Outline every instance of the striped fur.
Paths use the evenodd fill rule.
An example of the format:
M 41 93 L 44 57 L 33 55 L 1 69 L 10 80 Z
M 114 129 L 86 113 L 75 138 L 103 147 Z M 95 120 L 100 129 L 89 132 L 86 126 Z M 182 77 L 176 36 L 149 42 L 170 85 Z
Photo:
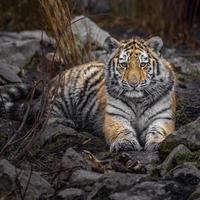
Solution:
M 29 85 L 22 83 L 19 84 L 2 86 L 0 88 L 0 117 L 3 118 L 7 118 L 19 121 L 22 120 L 24 115 L 22 114 L 26 111 L 31 95 L 32 90 L 33 92 L 33 87 Z M 37 89 L 34 90 L 33 100 L 37 98 L 41 95 L 41 91 Z M 31 123 L 33 115 L 30 112 L 30 114 L 28 117 L 28 121 L 30 121 Z
M 51 108 L 48 109 L 49 115 L 48 124 L 57 122 L 72 126 L 78 129 L 89 130 L 96 134 L 104 134 L 106 140 L 110 146 L 111 151 L 132 150 L 152 150 L 156 149 L 162 140 L 173 131 L 175 122 L 174 117 L 176 106 L 174 87 L 175 77 L 170 65 L 166 60 L 159 55 L 160 41 L 154 38 L 147 41 L 143 41 L 138 39 L 125 41 L 118 46 L 110 58 L 106 65 L 97 62 L 93 62 L 73 68 L 64 72 L 61 76 L 56 77 L 52 82 L 51 94 L 57 93 L 55 99 L 51 99 Z M 60 82 L 62 83 L 56 91 L 56 85 Z

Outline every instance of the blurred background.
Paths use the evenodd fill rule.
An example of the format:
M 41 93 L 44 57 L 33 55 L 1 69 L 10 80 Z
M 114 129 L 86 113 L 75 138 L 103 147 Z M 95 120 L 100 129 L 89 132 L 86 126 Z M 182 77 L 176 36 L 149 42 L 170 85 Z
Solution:
M 165 41 L 171 45 L 188 45 L 191 47 L 197 47 L 200 40 L 200 0 L 152 0 L 150 1 L 144 0 L 68 0 L 70 10 L 72 15 L 78 15 L 83 14 L 88 16 L 93 20 L 101 27 L 109 31 L 113 36 L 122 38 L 131 37 L 134 35 L 138 35 L 144 37 L 152 35 L 159 35 L 166 40 Z M 15 31 L 39 29 L 47 29 L 44 15 L 42 9 L 38 0 L 0 0 L 0 31 Z

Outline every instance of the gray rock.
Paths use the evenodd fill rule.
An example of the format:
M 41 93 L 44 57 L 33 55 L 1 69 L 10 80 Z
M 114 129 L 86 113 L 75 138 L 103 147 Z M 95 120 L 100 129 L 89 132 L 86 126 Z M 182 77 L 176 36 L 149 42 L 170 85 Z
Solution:
M 109 58 L 109 55 L 107 54 L 103 54 L 98 57 L 98 61 L 102 62 L 106 64 Z
M 193 74 L 197 74 L 195 73 L 200 74 L 200 62 L 196 62 L 192 63 L 189 67 L 192 75 Z
M 158 167 L 160 171 L 161 176 L 163 176 L 170 170 L 174 167 L 174 163 L 173 162 L 176 156 L 180 153 L 189 153 L 191 152 L 187 147 L 182 144 L 179 145 L 172 150 L 172 151 L 167 157 L 161 165 L 159 166 Z
M 188 200 L 200 200 L 200 184 L 198 185 L 197 186 L 195 190 L 190 196 Z
M 57 196 L 62 199 L 65 200 L 82 200 L 86 199 L 85 195 L 83 190 L 75 188 L 67 188 L 67 189 L 60 191 Z
M 153 151 L 149 152 L 143 151 L 130 151 L 126 152 L 123 152 L 117 155 L 117 161 L 122 164 L 127 168 L 125 169 L 130 171 L 128 172 L 140 173 L 144 174 L 145 173 L 152 173 L 152 170 L 154 170 L 156 165 L 161 162 L 160 161 L 158 151 Z
M 7 83 L 7 80 L 6 80 L 0 76 L 0 84 L 4 85 L 5 84 Z
M 161 181 L 157 180 L 153 181 L 149 180 L 150 181 L 145 181 L 135 185 L 135 186 L 128 190 L 126 190 L 122 192 L 117 192 L 110 195 L 110 199 L 115 200 L 119 200 L 123 199 L 130 200 L 169 200 L 173 199 L 182 200 L 186 200 L 190 194 L 191 190 L 186 187 L 180 185 L 180 184 L 173 181 Z
M 55 39 L 52 39 L 54 38 L 48 36 L 46 32 L 41 30 L 33 30 L 29 31 L 22 31 L 20 32 L 20 36 L 24 39 L 37 39 L 39 41 L 43 41 L 54 44 L 55 43 Z
M 169 59 L 170 61 L 175 67 L 176 68 L 183 73 L 188 74 L 194 74 L 198 73 L 199 75 L 200 71 L 200 64 L 199 62 L 195 63 L 190 62 L 188 59 L 181 57 L 171 57 L 173 58 Z
M 6 160 L 5 159 L 0 161 L 0 193 L 5 195 L 5 196 L 11 193 L 12 191 L 16 195 L 16 199 L 21 199 L 19 195 L 19 187 L 20 187 L 23 194 L 28 184 L 27 193 L 26 191 L 25 198 L 27 200 L 32 200 L 37 199 L 43 194 L 49 194 L 54 192 L 54 191 L 51 187 L 51 186 L 46 180 L 41 177 L 39 173 L 26 170 L 17 169 Z M 29 181 L 30 178 L 30 183 Z
M 74 172 L 71 176 L 69 182 L 70 186 L 73 185 L 71 186 L 81 187 L 89 185 L 92 185 L 96 183 L 102 176 L 103 175 L 95 172 L 83 170 L 78 170 Z
M 88 197 L 88 200 L 97 199 L 108 199 L 108 197 L 110 194 L 124 190 L 129 190 L 132 186 L 136 184 L 147 176 L 139 174 L 122 173 L 116 172 L 112 172 L 110 173 L 104 174 L 93 187 L 91 192 Z
M 22 37 L 19 33 L 15 32 L 11 32 L 3 31 L 1 32 L 0 33 L 0 41 L 2 42 L 3 41 L 4 42 L 12 40 L 10 39 L 17 40 L 21 40 L 22 38 Z
M 19 40 L 36 39 L 36 40 L 41 41 L 41 40 L 49 43 L 55 43 L 55 41 L 52 37 L 48 36 L 46 32 L 42 30 L 29 30 L 31 31 L 25 30 L 27 31 L 15 32 L 8 32 L 4 31 L 0 32 L 0 41 L 3 42 L 7 42 Z
M 36 52 L 40 50 L 40 44 L 37 40 L 29 39 L 27 40 L 20 40 L 12 41 L 0 44 L 0 62 L 8 64 L 15 66 L 20 67 L 20 68 L 27 64 L 31 58 Z
M 169 154 L 172 150 L 173 149 L 180 144 L 183 144 L 191 150 L 199 150 L 200 148 L 200 117 L 193 122 L 192 122 L 184 126 L 183 126 L 178 130 L 171 134 L 164 140 L 160 146 L 159 150 L 161 158 L 162 157 L 164 157 Z
M 31 39 L 26 39 L 28 40 L 16 41 L 15 46 L 16 48 L 27 60 L 24 64 L 27 64 L 27 61 L 29 61 L 32 56 L 37 52 L 39 52 L 41 47 L 39 42 L 37 40 Z
M 92 51 L 91 54 L 94 59 L 94 60 L 98 60 L 98 61 L 103 63 L 106 64 L 108 62 L 109 56 L 108 52 L 105 50 L 95 50 L 97 51 Z M 105 49 L 109 47 L 106 47 L 104 46 Z
M 84 159 L 81 154 L 77 153 L 73 148 L 68 148 L 70 149 L 67 149 L 62 159 L 61 164 L 63 168 L 68 169 L 80 169 L 91 170 L 91 168 L 88 164 Z
M 10 66 L 8 70 L 4 70 L 3 74 L 1 69 L 0 74 L 7 82 L 19 82 L 20 78 L 12 72 L 8 71 L 11 67 L 14 71 L 18 73 L 22 67 L 26 66 L 30 61 L 33 56 L 34 56 L 36 52 L 41 53 L 42 51 L 40 41 L 42 40 L 46 42 L 51 44 L 56 42 L 50 37 L 48 37 L 46 33 L 38 30 L 34 31 L 24 31 L 19 33 L 13 32 L 0 32 L 0 67 L 2 68 L 3 63 L 6 65 Z
M 169 199 L 169 197 L 167 198 L 166 197 L 170 195 L 166 195 L 167 192 L 165 190 L 165 183 L 150 182 L 150 181 L 148 182 L 143 182 L 136 185 L 134 186 L 136 187 L 131 188 L 130 191 L 118 193 L 114 193 L 111 197 L 112 200 L 121 200 L 119 199 L 133 200 L 131 199 L 135 200 L 139 199 L 144 200 L 149 200 L 160 199 L 165 196 L 165 198 L 166 199 Z
M 67 149 L 62 159 L 61 164 L 61 169 L 65 169 L 60 172 L 60 181 L 66 182 L 66 180 L 68 181 L 71 176 L 73 172 L 79 169 L 91 170 L 91 168 L 87 162 L 84 159 L 81 154 L 77 153 L 73 148 L 68 148 L 70 149 Z
M 200 171 L 194 166 L 190 164 L 183 164 L 185 165 L 180 165 L 171 170 L 167 176 L 172 176 L 175 180 L 184 184 L 191 185 L 195 185 L 199 183 L 200 183 Z
M 162 49 L 162 54 L 165 58 L 170 59 L 170 58 L 174 58 L 174 57 L 176 50 L 177 49 L 167 48 L 166 47 Z
M 17 74 L 20 73 L 20 68 L 16 66 L 5 63 L 0 63 L 0 68 L 1 66 L 5 66 L 5 67 L 10 69 L 11 70 L 15 73 Z
M 134 158 L 134 160 L 139 160 L 141 164 L 146 165 L 150 164 L 151 163 L 158 163 L 159 161 L 159 155 L 157 151 L 146 152 L 144 151 L 131 151 L 126 153 L 132 158 Z
M 109 37 L 110 37 L 110 34 L 107 32 L 103 30 L 99 27 L 91 20 L 88 18 L 84 16 L 76 16 L 72 21 L 72 26 L 71 26 L 73 34 L 84 44 L 87 43 L 88 39 L 88 35 L 91 40 L 91 41 L 96 43 L 97 44 L 101 47 L 105 46 L 104 45 L 105 40 Z
M 17 75 L 17 72 L 19 72 L 19 68 L 5 63 L 0 63 L 0 76 L 2 80 L 6 80 L 1 82 L 6 82 L 17 83 L 22 82 L 21 78 Z
M 48 125 L 42 133 L 40 138 L 41 142 L 41 144 L 43 144 L 48 141 L 49 142 L 59 136 L 77 136 L 78 134 L 74 129 L 61 124 L 56 123 L 54 124 Z

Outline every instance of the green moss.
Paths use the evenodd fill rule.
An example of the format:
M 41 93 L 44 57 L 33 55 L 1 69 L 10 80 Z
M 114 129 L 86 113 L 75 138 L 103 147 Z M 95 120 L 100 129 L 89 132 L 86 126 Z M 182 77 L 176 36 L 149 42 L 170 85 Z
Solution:
M 185 124 L 189 122 L 189 120 L 185 112 L 185 110 L 186 106 L 182 103 L 178 102 L 177 106 L 177 110 L 175 114 L 175 116 L 176 122 L 181 124 Z
M 50 141 L 46 144 L 44 148 L 48 151 L 51 152 L 53 152 L 61 150 L 63 148 L 69 147 L 73 146 L 74 142 L 75 139 L 72 137 L 66 137 L 62 135 L 60 136 L 56 136 L 51 139 L 51 141 Z
M 176 74 L 176 76 L 178 80 L 179 81 L 184 82 L 185 81 L 185 77 L 181 74 Z
M 189 121 L 189 120 L 186 114 L 181 110 L 177 110 L 177 111 L 175 115 L 176 121 L 179 122 L 184 123 L 188 123 Z
M 190 122 L 191 121 L 189 116 L 187 114 L 186 110 L 188 106 L 187 104 L 186 106 L 186 103 L 184 99 L 178 98 L 177 99 L 177 106 L 175 116 L 176 124 L 176 128 L 178 128 Z
M 182 153 L 178 153 L 175 158 L 175 161 L 178 165 L 186 163 L 190 163 L 200 169 L 200 150 L 198 151 L 192 152 Z
M 189 200 L 198 200 L 200 197 L 200 189 L 197 189 L 196 191 L 192 193 L 188 199 Z
M 159 167 L 155 167 L 153 168 L 149 171 L 149 175 L 152 177 L 156 178 L 161 176 L 160 173 L 160 168 Z
M 177 142 L 172 140 L 172 141 L 169 142 L 163 141 L 160 146 L 159 151 L 159 155 L 161 160 L 164 160 L 173 149 L 178 145 Z

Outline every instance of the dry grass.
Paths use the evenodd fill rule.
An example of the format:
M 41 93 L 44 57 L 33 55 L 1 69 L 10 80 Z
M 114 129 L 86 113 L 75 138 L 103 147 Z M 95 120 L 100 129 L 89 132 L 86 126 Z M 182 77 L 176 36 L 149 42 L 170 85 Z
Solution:
M 73 66 L 79 64 L 81 64 L 80 54 L 81 54 L 78 48 L 77 49 L 75 38 L 72 32 L 71 27 L 71 14 L 68 5 L 66 1 L 56 0 L 40 0 L 41 4 L 46 14 L 46 16 L 54 37 L 56 39 L 58 51 L 63 60 L 67 67 L 68 66 Z
M 26 154 L 27 152 L 31 152 L 33 146 L 38 139 L 45 128 L 49 113 L 51 109 L 51 105 L 48 104 L 55 99 L 57 92 L 58 88 L 62 86 L 63 81 L 63 77 L 62 73 L 60 73 L 57 81 L 54 86 L 54 93 L 50 92 L 51 86 L 44 80 L 39 80 L 36 84 L 30 96 L 30 100 L 27 107 L 24 117 L 18 128 L 13 131 L 14 132 L 11 138 L 8 138 L 7 142 L 3 146 L 0 150 L 0 158 L 8 155 L 11 160 L 16 162 L 20 162 Z M 40 2 L 43 7 L 52 32 L 56 41 L 56 50 L 58 50 L 58 53 L 62 59 L 62 63 L 64 62 L 66 68 L 69 68 L 79 64 L 81 64 L 80 52 L 77 48 L 76 41 L 71 29 L 71 14 L 67 3 L 63 3 L 62 1 L 58 0 L 41 0 Z M 40 103 L 40 108 L 38 112 L 34 122 L 29 129 L 24 131 L 24 129 L 28 115 L 31 110 L 35 88 L 40 84 L 43 89 L 42 95 Z M 55 52 L 55 57 L 57 52 Z M 52 62 L 48 64 L 53 64 Z

